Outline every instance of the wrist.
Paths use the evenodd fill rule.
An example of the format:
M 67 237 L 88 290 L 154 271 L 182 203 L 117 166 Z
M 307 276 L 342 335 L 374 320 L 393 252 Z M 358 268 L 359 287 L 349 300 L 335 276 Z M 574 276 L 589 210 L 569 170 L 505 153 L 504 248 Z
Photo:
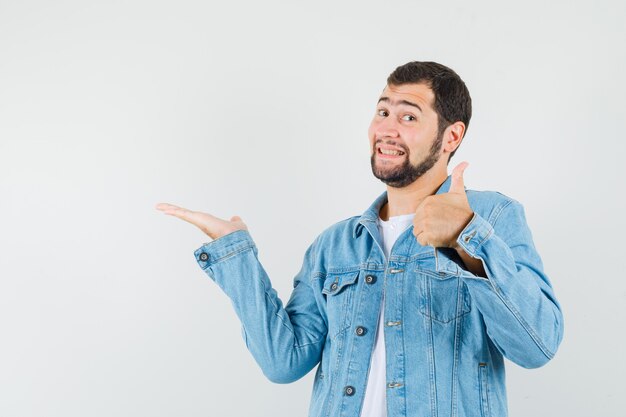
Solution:
M 459 228 L 459 232 L 455 236 L 449 247 L 455 250 L 460 254 L 461 252 L 465 252 L 463 248 L 459 243 L 459 238 L 460 240 L 461 235 L 466 228 L 473 219 L 475 215 L 475 211 L 469 210 Z

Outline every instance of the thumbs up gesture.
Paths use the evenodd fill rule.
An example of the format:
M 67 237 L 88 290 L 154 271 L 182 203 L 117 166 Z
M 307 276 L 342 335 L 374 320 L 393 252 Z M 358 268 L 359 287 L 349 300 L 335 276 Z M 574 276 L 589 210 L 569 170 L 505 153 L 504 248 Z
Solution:
M 413 232 L 421 246 L 446 247 L 457 249 L 456 239 L 472 218 L 474 213 L 469 204 L 464 186 L 463 173 L 469 163 L 464 161 L 457 165 L 453 170 L 451 176 L 451 184 L 448 192 L 429 196 L 425 198 L 417 208 L 413 223 L 414 227 Z

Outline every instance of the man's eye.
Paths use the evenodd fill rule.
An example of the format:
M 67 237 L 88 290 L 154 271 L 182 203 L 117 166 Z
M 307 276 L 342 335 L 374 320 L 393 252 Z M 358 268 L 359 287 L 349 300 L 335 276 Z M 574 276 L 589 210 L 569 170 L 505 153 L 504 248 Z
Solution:
M 407 121 L 413 121 L 417 119 L 412 115 L 406 114 L 408 115 L 403 116 L 403 119 Z
M 387 111 L 383 109 L 379 109 L 377 112 L 377 114 L 380 116 L 384 116 L 385 118 L 388 114 Z

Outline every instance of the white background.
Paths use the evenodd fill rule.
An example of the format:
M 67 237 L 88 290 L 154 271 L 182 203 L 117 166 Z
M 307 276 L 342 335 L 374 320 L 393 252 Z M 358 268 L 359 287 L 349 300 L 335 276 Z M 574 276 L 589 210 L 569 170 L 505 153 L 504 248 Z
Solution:
M 245 347 L 230 301 L 197 265 L 192 252 L 210 239 L 191 225 L 155 210 L 156 203 L 167 202 L 225 217 L 241 215 L 259 248 L 259 256 L 283 300 L 287 299 L 306 248 L 320 231 L 340 220 L 363 212 L 385 187 L 370 174 L 367 128 L 389 72 L 410 60 L 433 60 L 452 67 L 464 79 L 472 96 L 474 113 L 465 139 L 449 168 L 466 159 L 465 184 L 470 189 L 497 190 L 523 202 L 535 242 L 565 314 L 565 338 L 555 358 L 541 369 L 529 370 L 507 363 L 510 416 L 623 416 L 624 410 L 626 287 L 623 246 L 625 228 L 623 170 L 626 81 L 625 3 L 621 1 L 428 2 L 410 1 L 367 2 L 207 1 L 0 1 L 0 417 L 51 416 L 306 416 L 308 409 L 313 373 L 292 385 L 275 385 L 266 380 Z

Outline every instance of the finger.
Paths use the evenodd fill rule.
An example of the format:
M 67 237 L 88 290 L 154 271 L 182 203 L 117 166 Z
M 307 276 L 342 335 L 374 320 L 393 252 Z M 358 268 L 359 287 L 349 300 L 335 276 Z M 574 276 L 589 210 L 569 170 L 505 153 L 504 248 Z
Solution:
M 413 226 L 413 233 L 416 238 L 418 235 L 424 231 L 424 227 L 421 215 L 419 218 L 417 215 L 414 217 Z
M 162 203 L 158 205 L 157 204 L 156 208 L 165 214 L 173 216 L 180 217 L 188 210 L 177 206 L 165 203 Z
M 159 205 L 164 214 L 171 215 L 194 225 L 204 231 L 206 230 L 213 231 L 223 220 L 216 217 L 210 214 L 191 210 L 165 203 Z
M 425 232 L 423 229 L 417 228 L 418 229 L 414 229 L 413 233 L 416 238 L 416 239 L 421 245 L 424 240 Z
M 465 161 L 463 161 L 456 166 L 453 170 L 451 176 L 451 184 L 449 190 L 450 193 L 465 193 L 463 174 L 469 163 Z
M 196 214 L 200 214 L 185 208 L 179 207 L 173 206 L 175 207 L 168 207 L 163 210 L 164 214 L 172 215 L 173 216 L 189 222 L 195 224 L 193 220 Z
M 428 246 L 429 238 L 429 237 L 428 233 L 422 232 L 417 237 L 418 243 L 422 246 Z
M 179 207 L 168 203 L 160 203 L 156 205 L 155 208 L 162 211 L 175 208 L 177 208 Z
M 160 203 L 155 207 L 159 210 L 167 214 L 179 216 L 183 215 L 190 211 L 190 210 L 177 206 L 167 203 Z

